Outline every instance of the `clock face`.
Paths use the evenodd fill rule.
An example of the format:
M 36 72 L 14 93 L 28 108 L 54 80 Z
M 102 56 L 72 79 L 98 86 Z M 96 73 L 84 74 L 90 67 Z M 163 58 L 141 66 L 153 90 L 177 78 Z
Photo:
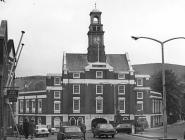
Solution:
M 94 43 L 99 43 L 100 42 L 100 38 L 101 37 L 98 36 L 94 37 L 93 41 L 94 39 Z

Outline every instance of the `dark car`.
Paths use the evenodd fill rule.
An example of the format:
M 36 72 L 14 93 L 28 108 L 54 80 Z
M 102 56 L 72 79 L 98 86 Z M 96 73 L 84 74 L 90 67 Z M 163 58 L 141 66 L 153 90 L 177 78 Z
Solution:
M 114 128 L 111 124 L 97 124 L 95 128 L 93 130 L 93 135 L 94 139 L 96 136 L 100 137 L 103 136 L 107 136 L 105 137 L 111 136 L 113 139 L 116 133 L 116 130 Z
M 124 123 L 122 124 L 118 124 L 116 127 L 116 131 L 119 133 L 126 133 L 130 134 L 132 131 L 132 124 L 128 123 Z
M 75 126 L 63 126 L 59 129 L 61 130 L 57 133 L 57 140 L 65 140 L 70 139 L 70 140 L 72 139 L 75 140 L 73 139 L 78 140 L 84 140 L 84 136 L 80 128 L 81 127 Z

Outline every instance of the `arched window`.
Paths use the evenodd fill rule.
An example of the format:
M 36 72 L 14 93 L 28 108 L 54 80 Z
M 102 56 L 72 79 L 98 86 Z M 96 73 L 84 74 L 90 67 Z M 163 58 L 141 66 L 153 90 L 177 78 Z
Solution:
M 54 120 L 54 127 L 60 127 L 60 118 L 59 117 L 55 117 Z
M 73 116 L 70 120 L 70 124 L 72 125 L 76 125 L 76 121 L 74 117 Z
M 38 124 L 42 124 L 42 120 L 41 117 L 38 117 L 38 121 L 37 119 L 38 123 Z
M 94 17 L 93 19 L 93 23 L 97 24 L 98 22 L 98 17 Z
M 79 117 L 77 121 L 77 125 L 85 123 L 84 122 L 82 117 L 81 117 Z

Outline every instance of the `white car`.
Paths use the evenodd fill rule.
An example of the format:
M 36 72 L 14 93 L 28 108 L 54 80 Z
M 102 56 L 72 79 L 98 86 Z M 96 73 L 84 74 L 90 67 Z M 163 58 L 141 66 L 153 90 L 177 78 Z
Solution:
M 57 133 L 57 129 L 55 128 L 51 128 L 51 134 L 54 135 L 54 133 Z
M 35 137 L 42 136 L 47 136 L 48 138 L 49 132 L 47 126 L 48 125 L 36 125 L 35 133 Z

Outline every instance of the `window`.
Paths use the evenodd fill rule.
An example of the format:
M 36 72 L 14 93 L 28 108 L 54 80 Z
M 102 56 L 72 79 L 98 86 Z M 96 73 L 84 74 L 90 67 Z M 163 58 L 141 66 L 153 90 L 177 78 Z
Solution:
M 23 113 L 23 100 L 20 100 L 19 104 L 20 102 L 19 107 L 20 113 Z
M 29 110 L 29 100 L 26 100 L 26 111 L 28 114 Z
M 125 85 L 118 85 L 118 93 L 121 94 L 125 94 Z
M 35 99 L 33 99 L 31 103 L 32 103 L 32 113 L 35 113 L 35 105 L 36 107 L 35 103 Z
M 93 18 L 93 23 L 97 23 L 96 24 L 98 23 L 98 18 L 96 17 Z
M 103 78 L 103 72 L 101 71 L 96 71 L 96 78 Z
M 125 74 L 121 73 L 118 74 L 118 79 L 125 79 Z
M 73 94 L 80 94 L 80 85 L 76 84 L 74 84 L 73 87 Z
M 75 72 L 74 74 L 73 72 L 73 78 L 80 78 L 80 73 Z
M 73 97 L 73 113 L 80 113 L 80 97 Z
M 103 94 L 103 85 L 96 85 L 96 94 Z
M 137 111 L 142 111 L 143 109 L 143 101 L 137 101 Z
M 137 86 L 143 86 L 143 79 L 142 78 L 138 78 L 137 81 Z
M 103 113 L 103 98 L 101 97 L 96 97 L 96 113 Z
M 42 124 L 42 121 L 41 117 L 38 117 L 37 123 L 40 124 Z
M 61 105 L 60 101 L 54 101 L 54 113 L 60 113 L 60 103 Z
M 38 99 L 38 113 L 42 113 L 42 99 Z
M 137 99 L 143 99 L 143 92 L 137 92 Z
M 23 122 L 23 117 L 20 116 L 19 119 L 20 124 L 24 123 Z
M 118 100 L 118 108 L 120 112 L 121 113 L 125 113 L 125 98 L 123 97 L 119 97 Z
M 60 99 L 60 91 L 54 91 L 54 99 Z
M 54 77 L 54 85 L 60 85 L 61 80 L 60 77 Z

